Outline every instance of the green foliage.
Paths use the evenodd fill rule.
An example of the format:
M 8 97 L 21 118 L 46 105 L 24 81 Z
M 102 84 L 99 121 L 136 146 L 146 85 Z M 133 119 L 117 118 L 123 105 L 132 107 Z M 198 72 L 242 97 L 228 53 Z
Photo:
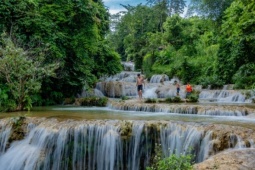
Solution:
M 94 0 L 86 0 L 68 1 L 64 0 L 52 1 L 36 0 L 38 1 L 25 0 L 21 1 L 17 0 L 7 0 L 5 1 L 0 1 L 0 14 L 1 18 L 0 25 L 0 32 L 6 31 L 13 37 L 18 44 L 22 44 L 22 47 L 25 51 L 31 48 L 37 57 L 42 52 L 47 50 L 45 62 L 47 64 L 59 63 L 59 67 L 56 71 L 56 77 L 52 78 L 43 77 L 43 84 L 40 95 L 43 101 L 32 103 L 45 104 L 54 104 L 59 102 L 62 97 L 71 97 L 76 95 L 84 88 L 93 87 L 98 78 L 103 75 L 111 75 L 121 71 L 120 62 L 120 57 L 110 47 L 108 43 L 104 41 L 104 37 L 109 30 L 109 14 L 102 1 L 102 0 L 92 1 Z
M 255 49 L 254 26 L 255 20 L 253 16 L 255 3 L 253 1 L 225 0 L 224 1 L 218 0 L 191 0 L 190 13 L 189 18 L 184 18 L 178 15 L 173 15 L 166 17 L 163 13 L 167 11 L 167 1 L 161 1 L 148 0 L 152 7 L 145 7 L 141 5 L 128 8 L 128 12 L 120 14 L 114 32 L 111 37 L 116 42 L 118 42 L 117 47 L 118 51 L 125 55 L 122 59 L 135 61 L 136 69 L 142 69 L 148 77 L 154 74 L 166 74 L 170 77 L 177 76 L 183 83 L 190 82 L 196 84 L 202 84 L 204 88 L 209 85 L 213 88 L 220 88 L 223 84 L 236 83 L 235 88 L 249 88 L 254 78 L 243 73 L 241 69 L 243 65 L 254 63 Z M 192 9 L 197 15 L 192 17 Z M 159 29 L 156 29 L 156 23 Z
M 150 167 L 146 167 L 146 170 L 191 170 L 193 169 L 192 165 L 193 155 L 189 154 L 185 155 L 184 154 L 180 154 L 180 156 L 174 155 L 176 154 L 171 154 L 169 157 L 163 158 L 162 150 L 161 146 L 156 144 L 155 149 L 155 155 L 153 159 L 152 165 Z
M 181 98 L 178 96 L 174 96 L 173 98 L 169 97 L 165 99 L 165 102 L 168 103 L 178 103 L 182 102 Z
M 193 168 L 191 164 L 192 156 L 190 155 L 181 155 L 178 157 L 177 155 L 173 154 L 168 157 L 169 158 L 165 158 L 162 160 L 160 160 L 157 164 L 155 168 L 153 167 L 146 168 L 146 170 L 192 170 Z
M 250 64 L 246 64 L 240 67 L 236 73 L 233 77 L 233 82 L 234 80 L 235 84 L 234 88 L 243 89 L 251 89 L 255 80 L 255 64 L 253 63 L 248 63 Z
M 44 64 L 44 54 L 37 56 L 29 51 L 25 51 L 21 48 L 15 46 L 11 39 L 4 33 L 1 38 L 0 55 L 0 77 L 5 83 L 5 89 L 11 90 L 8 95 L 4 90 L 4 98 L 6 99 L 8 98 L 14 100 L 17 106 L 16 110 L 21 110 L 25 109 L 29 110 L 32 106 L 32 102 L 31 97 L 34 94 L 38 93 L 41 87 L 41 81 L 44 76 L 54 76 L 54 70 L 59 66 L 56 64 Z
M 106 106 L 108 102 L 108 98 L 104 97 L 103 98 L 95 97 L 88 97 L 84 98 L 81 98 L 77 99 L 78 101 L 81 105 L 82 106 L 95 106 L 104 107 Z
M 131 99 L 127 96 L 121 96 L 121 100 L 126 100 Z
M 9 86 L 3 85 L 2 86 L 0 82 L 0 112 L 10 111 L 14 111 L 16 109 L 17 105 L 13 99 L 10 99 L 12 98 L 8 96 L 10 95 L 11 96 L 12 95 L 8 92 L 10 91 L 8 87 Z
M 171 97 L 167 97 L 165 100 L 166 103 L 172 103 L 172 98 Z
M 157 99 L 152 98 L 148 98 L 143 102 L 148 103 L 157 103 Z
M 193 90 L 191 94 L 188 96 L 187 97 L 188 100 L 186 101 L 191 102 L 195 102 L 193 103 L 198 102 L 199 97 L 199 93 L 200 92 L 196 91 Z
M 182 102 L 180 97 L 178 96 L 176 96 L 171 100 L 175 103 L 177 103 Z
M 127 8 L 128 11 L 121 18 L 120 15 L 115 15 L 115 20 L 113 21 L 119 20 L 114 23 L 116 29 L 108 38 L 112 41 L 117 43 L 112 44 L 119 53 L 122 54 L 122 60 L 133 61 L 135 62 L 135 69 L 142 69 L 143 58 L 148 51 L 152 51 L 152 53 L 158 50 L 160 38 L 156 36 L 153 37 L 148 33 L 153 32 L 162 31 L 162 25 L 166 18 L 166 14 L 158 6 L 150 7 L 143 5 L 138 5 L 137 7 L 133 7 Z M 154 41 L 149 41 L 152 40 Z
M 188 15 L 198 14 L 199 15 L 213 19 L 220 23 L 224 14 L 224 12 L 231 4 L 234 0 L 191 0 L 190 5 L 188 9 Z
M 166 0 L 162 1 L 154 0 L 145 0 L 150 4 L 164 4 L 168 14 L 170 16 L 174 14 L 182 14 L 184 11 L 185 6 L 186 8 L 185 0 Z
M 207 88 L 210 84 L 210 88 L 213 89 L 219 89 L 223 87 L 224 83 L 224 81 L 220 79 L 217 75 L 212 75 L 210 76 L 201 76 L 198 80 L 202 86 L 203 88 Z
M 238 74 L 240 75 L 242 71 L 241 70 L 237 73 L 242 66 L 250 63 L 254 63 L 254 58 L 255 52 L 254 48 L 255 42 L 254 34 L 255 28 L 254 29 L 255 20 L 252 14 L 254 14 L 255 10 L 255 3 L 252 1 L 239 1 L 235 0 L 231 5 L 225 12 L 224 21 L 222 25 L 221 38 L 221 43 L 218 58 L 218 67 L 217 74 L 227 83 L 232 83 L 233 77 L 236 73 L 237 74 L 234 79 L 237 80 Z M 243 86 L 250 86 L 250 85 L 249 80 L 243 82 L 243 83 L 249 83 L 249 84 Z

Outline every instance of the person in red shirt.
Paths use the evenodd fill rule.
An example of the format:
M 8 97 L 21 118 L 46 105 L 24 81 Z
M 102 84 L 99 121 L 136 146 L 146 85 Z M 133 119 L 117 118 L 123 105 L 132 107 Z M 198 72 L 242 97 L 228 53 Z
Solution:
M 186 98 L 190 95 L 192 91 L 192 87 L 189 83 L 189 81 L 186 86 Z

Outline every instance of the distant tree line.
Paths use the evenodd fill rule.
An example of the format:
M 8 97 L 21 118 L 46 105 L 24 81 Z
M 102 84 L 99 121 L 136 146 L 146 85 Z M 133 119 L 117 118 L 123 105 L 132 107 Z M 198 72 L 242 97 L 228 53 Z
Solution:
M 113 75 L 121 70 L 120 57 L 109 45 L 105 37 L 109 30 L 109 12 L 104 6 L 102 0 L 56 0 L 5 0 L 0 2 L 0 31 L 1 35 L 0 42 L 0 110 L 18 110 L 29 109 L 34 105 L 49 105 L 62 103 L 64 97 L 74 97 L 84 89 L 93 88 L 98 78 L 105 75 Z
M 255 0 L 191 0 L 190 4 L 186 4 L 181 0 L 147 0 L 148 4 L 144 5 L 140 4 L 134 7 L 128 6 L 126 11 L 111 16 L 113 22 L 114 28 L 108 38 L 115 49 L 121 56 L 122 60 L 127 61 L 134 61 L 136 70 L 141 70 L 149 77 L 154 74 L 166 74 L 171 77 L 176 76 L 180 78 L 183 83 L 190 82 L 196 84 L 200 84 L 204 86 L 210 85 L 215 88 L 220 87 L 225 84 L 235 84 L 234 88 L 240 88 L 245 89 L 254 87 L 255 79 L 255 19 L 253 16 L 255 13 Z M 184 9 L 188 9 L 185 16 L 179 16 Z

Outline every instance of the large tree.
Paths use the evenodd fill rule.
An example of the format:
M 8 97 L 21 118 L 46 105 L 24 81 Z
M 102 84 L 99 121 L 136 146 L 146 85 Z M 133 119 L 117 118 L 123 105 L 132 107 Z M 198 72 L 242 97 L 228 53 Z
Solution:
M 221 37 L 221 42 L 218 59 L 218 73 L 223 80 L 227 83 L 233 83 L 233 79 L 234 74 L 238 73 L 234 83 L 253 74 L 254 76 L 254 69 L 250 66 L 255 64 L 255 39 L 254 35 L 255 29 L 255 21 L 254 17 L 255 11 L 255 1 L 243 0 L 244 1 L 235 0 L 232 4 L 226 11 L 223 22 L 222 26 Z M 250 87 L 255 80 L 252 76 L 251 79 L 244 82 L 240 87 Z
M 222 18 L 224 14 L 224 12 L 231 4 L 234 0 L 191 0 L 190 5 L 189 3 L 187 15 L 195 15 L 202 16 L 215 20 L 220 24 L 221 24 Z
M 168 12 L 168 15 L 171 16 L 174 14 L 182 14 L 184 11 L 185 6 L 186 8 L 186 1 L 184 0 L 146 0 L 148 4 L 154 4 L 152 5 L 161 4 L 166 4 Z
M 12 41 L 10 37 L 9 37 L 4 33 L 1 38 L 0 55 L 0 78 L 4 84 L 2 85 L 2 89 L 9 89 L 1 95 L 9 95 L 9 99 L 14 101 L 12 108 L 6 108 L 12 110 L 23 110 L 24 108 L 29 109 L 32 107 L 32 96 L 37 93 L 38 93 L 41 88 L 42 80 L 45 76 L 55 76 L 54 70 L 58 67 L 58 63 L 54 64 L 44 64 L 45 56 L 46 52 L 41 51 L 40 56 L 39 56 L 32 51 L 25 51 L 21 48 L 17 47 Z M 5 106 L 9 104 L 5 103 L 6 105 L 2 105 L 2 107 L 7 107 Z M 0 108 L 1 110 L 1 103 Z
M 111 48 L 105 47 L 108 43 L 103 40 L 109 29 L 109 13 L 105 8 L 102 0 L 82 0 L 72 1 L 60 0 L 56 1 L 52 0 L 38 0 L 34 1 L 28 0 L 6 0 L 0 2 L 0 14 L 1 18 L 0 25 L 0 31 L 6 30 L 11 36 L 15 36 L 17 41 L 22 42 L 24 50 L 32 48 L 40 51 L 46 48 L 50 50 L 46 58 L 46 62 L 51 63 L 59 62 L 60 66 L 56 73 L 56 78 L 48 78 L 43 81 L 42 97 L 46 99 L 54 99 L 47 102 L 48 103 L 59 101 L 64 97 L 70 97 L 75 95 L 80 92 L 82 88 L 92 87 L 98 78 L 104 74 L 113 74 L 121 70 L 120 60 L 117 54 Z M 110 69 L 97 69 L 104 65 L 110 65 L 107 63 L 111 63 Z

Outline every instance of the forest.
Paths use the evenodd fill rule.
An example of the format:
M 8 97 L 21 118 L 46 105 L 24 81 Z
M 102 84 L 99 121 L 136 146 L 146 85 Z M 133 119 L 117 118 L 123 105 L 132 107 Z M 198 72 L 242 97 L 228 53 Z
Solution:
M 2 0 L 0 4 L 0 111 L 28 110 L 33 106 L 53 105 L 62 103 L 63 99 L 74 97 L 83 90 L 88 90 L 94 87 L 100 77 L 114 75 L 122 70 L 121 61 L 134 61 L 136 71 L 141 71 L 148 78 L 154 74 L 165 74 L 171 77 L 177 77 L 184 83 L 199 84 L 205 86 L 210 85 L 214 88 L 218 88 L 226 84 L 235 84 L 235 89 L 248 89 L 255 88 L 255 17 L 255 0 L 191 0 L 189 4 L 182 0 L 147 0 L 146 5 L 140 4 L 136 6 L 122 5 L 126 10 L 113 15 L 109 13 L 102 0 Z M 181 15 L 187 10 L 185 16 Z
M 255 77 L 255 21 L 254 17 L 255 11 L 255 0 L 192 0 L 187 6 L 184 0 L 147 0 L 148 5 L 126 6 L 127 12 L 122 12 L 112 16 L 112 31 L 108 38 L 115 49 L 121 56 L 122 60 L 127 61 L 134 61 L 137 70 L 141 70 L 148 78 L 153 74 L 165 74 L 171 77 L 175 76 L 181 79 L 184 84 L 188 82 L 195 84 L 199 84 L 205 86 L 210 85 L 214 88 L 222 87 L 225 84 L 235 84 L 236 89 L 248 89 L 254 87 Z M 188 12 L 184 16 L 181 16 L 186 7 Z

